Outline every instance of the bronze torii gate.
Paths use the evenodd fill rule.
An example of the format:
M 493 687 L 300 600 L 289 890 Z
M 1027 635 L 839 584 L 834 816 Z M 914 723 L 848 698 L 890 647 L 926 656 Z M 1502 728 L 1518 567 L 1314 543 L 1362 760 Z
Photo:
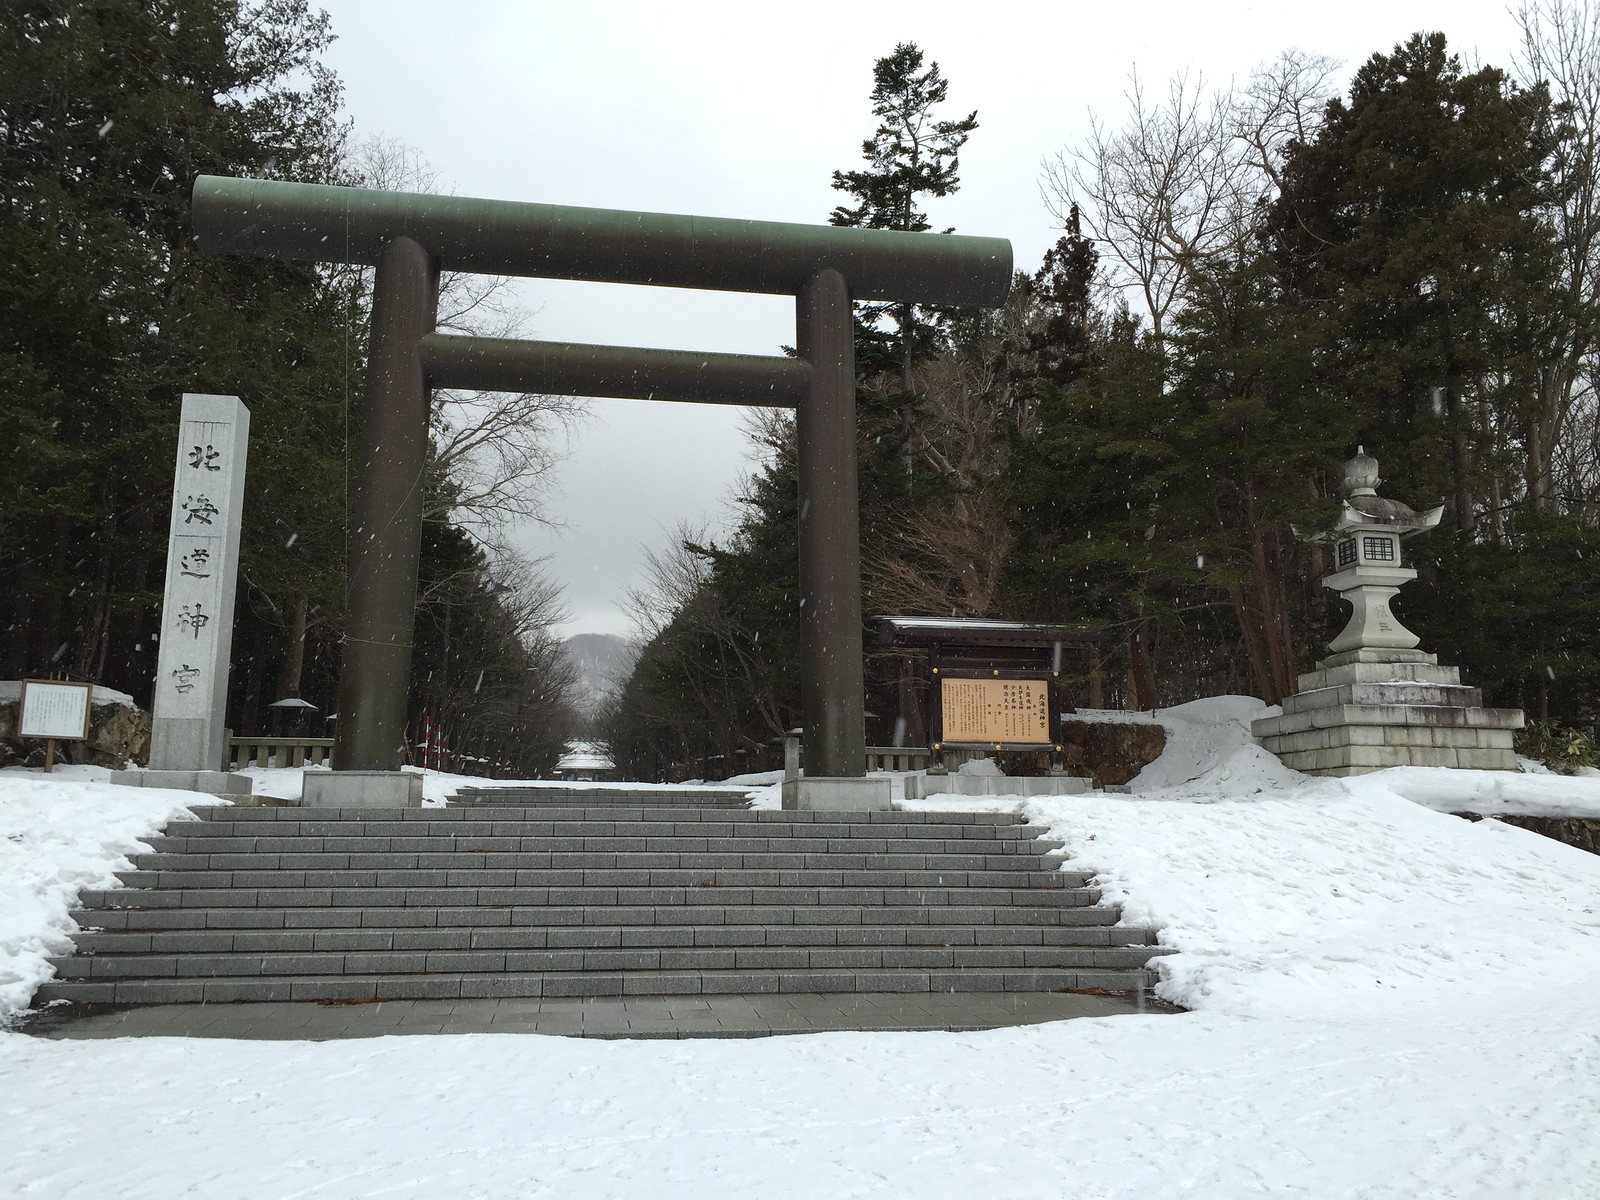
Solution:
M 202 176 L 193 188 L 193 221 L 202 252 L 375 266 L 371 338 L 357 462 L 358 487 L 349 554 L 347 613 L 333 766 L 336 771 L 395 771 L 401 766 L 414 619 L 421 523 L 421 485 L 432 387 L 797 408 L 802 696 L 809 776 L 854 778 L 865 771 L 852 300 L 991 307 L 1004 301 L 1013 257 L 1007 240 L 633 212 Z M 716 354 L 442 335 L 434 330 L 440 270 L 790 295 L 796 296 L 798 357 Z

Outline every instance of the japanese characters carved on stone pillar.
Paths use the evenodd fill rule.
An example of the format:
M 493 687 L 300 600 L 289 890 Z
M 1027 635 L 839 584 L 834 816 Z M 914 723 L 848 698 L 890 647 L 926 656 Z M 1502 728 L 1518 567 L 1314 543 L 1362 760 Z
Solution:
M 236 397 L 189 394 L 183 397 L 154 704 L 151 768 L 169 770 L 218 770 L 224 751 L 224 723 L 250 413 Z

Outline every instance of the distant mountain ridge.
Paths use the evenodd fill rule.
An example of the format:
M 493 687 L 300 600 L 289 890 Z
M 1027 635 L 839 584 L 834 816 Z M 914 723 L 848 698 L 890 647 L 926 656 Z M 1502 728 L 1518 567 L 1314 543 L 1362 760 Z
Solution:
M 577 670 L 577 688 L 580 707 L 587 713 L 593 714 L 618 690 L 631 673 L 639 654 L 639 647 L 629 639 L 610 634 L 591 633 L 573 635 L 564 642 L 564 651 Z

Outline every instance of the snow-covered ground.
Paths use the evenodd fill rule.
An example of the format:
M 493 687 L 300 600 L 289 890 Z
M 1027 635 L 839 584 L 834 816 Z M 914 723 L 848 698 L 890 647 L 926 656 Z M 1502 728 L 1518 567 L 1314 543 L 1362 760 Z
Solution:
M 1169 749 L 1137 779 L 1133 795 L 1030 800 L 930 798 L 917 807 L 1012 807 L 1050 826 L 1136 923 L 1161 929 L 1161 993 L 1194 1010 L 1178 1016 L 1127 1016 L 973 1034 L 825 1034 L 744 1042 L 620 1043 L 487 1035 L 311 1044 L 159 1039 L 51 1043 L 0 1033 L 0 1195 L 153 1197 L 552 1196 L 1412 1197 L 1589 1200 L 1600 1193 L 1600 1021 L 1600 859 L 1498 822 L 1466 823 L 1447 811 L 1600 813 L 1600 778 L 1403 769 L 1347 780 L 1310 780 L 1286 770 L 1248 738 L 1257 702 L 1228 698 L 1161 712 Z M 114 789 L 93 781 L 0 771 L 0 995 L 11 1001 L 62 937 L 69 892 L 99 883 L 186 795 Z
M 423 806 L 443 806 L 449 797 L 464 787 L 485 788 L 546 786 L 551 788 L 581 790 L 615 786 L 602 782 L 501 780 L 455 774 L 436 770 L 407 767 L 405 769 L 423 776 Z M 237 772 L 251 778 L 253 794 L 281 799 L 298 800 L 302 794 L 303 778 L 306 771 L 327 770 L 321 767 L 285 768 L 251 768 Z M 644 790 L 669 789 L 684 785 L 630 783 L 628 787 Z M 700 786 L 730 786 L 736 783 L 731 780 Z

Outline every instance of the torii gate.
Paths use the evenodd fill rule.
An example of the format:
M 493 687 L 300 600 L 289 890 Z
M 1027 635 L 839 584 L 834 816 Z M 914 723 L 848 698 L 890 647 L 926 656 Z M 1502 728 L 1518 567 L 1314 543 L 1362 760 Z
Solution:
M 367 382 L 363 397 L 334 772 L 394 772 L 401 766 L 413 633 L 421 524 L 421 480 L 427 451 L 431 388 L 449 388 L 786 407 L 797 409 L 802 705 L 809 779 L 858 780 L 865 771 L 852 300 L 997 307 L 1009 288 L 1013 256 L 1007 240 L 634 212 L 203 176 L 193 186 L 193 221 L 202 252 L 375 266 Z M 441 270 L 796 296 L 798 357 L 719 354 L 442 335 L 434 329 Z

